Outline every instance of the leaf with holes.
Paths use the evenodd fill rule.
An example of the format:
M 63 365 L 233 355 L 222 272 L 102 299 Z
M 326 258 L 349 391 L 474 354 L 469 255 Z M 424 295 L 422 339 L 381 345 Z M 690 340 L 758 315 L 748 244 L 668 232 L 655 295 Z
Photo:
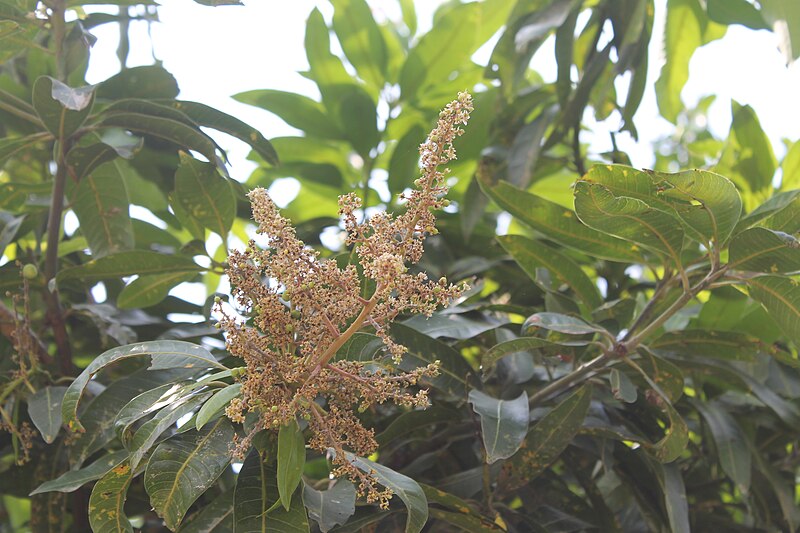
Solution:
M 94 533 L 118 533 L 122 532 L 133 533 L 133 529 L 129 520 L 125 514 L 124 507 L 128 489 L 134 474 L 128 462 L 124 461 L 111 469 L 94 485 L 89 501 L 89 522 Z

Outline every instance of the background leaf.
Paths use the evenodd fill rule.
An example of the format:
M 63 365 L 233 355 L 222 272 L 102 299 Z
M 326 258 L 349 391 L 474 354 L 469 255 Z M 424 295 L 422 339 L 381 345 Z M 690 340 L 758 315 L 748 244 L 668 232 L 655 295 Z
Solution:
M 527 395 L 524 391 L 517 398 L 510 400 L 495 399 L 477 390 L 471 390 L 469 396 L 469 400 L 473 405 L 473 410 L 480 416 L 482 436 L 486 454 L 486 461 L 491 464 L 501 459 L 505 459 L 512 456 L 520 447 L 528 431 L 529 412 Z

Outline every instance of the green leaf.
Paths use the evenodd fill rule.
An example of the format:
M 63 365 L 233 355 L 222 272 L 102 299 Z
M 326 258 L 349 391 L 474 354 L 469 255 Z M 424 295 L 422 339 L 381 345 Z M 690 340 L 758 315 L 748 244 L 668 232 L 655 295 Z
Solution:
M 662 408 L 667 414 L 670 424 L 666 429 L 663 438 L 653 445 L 652 450 L 656 459 L 662 463 L 669 463 L 677 459 L 685 449 L 689 440 L 689 430 L 684 420 L 673 406 L 669 402 L 669 398 L 662 396 L 665 401 Z
M 724 471 L 736 484 L 740 491 L 747 493 L 749 489 L 751 477 L 751 454 L 747 445 L 745 436 L 735 420 L 719 402 L 694 401 L 693 405 L 703 417 L 710 431 L 715 443 L 717 451 L 717 456 Z
M 529 413 L 528 398 L 525 390 L 514 400 L 499 400 L 474 389 L 469 394 L 469 402 L 473 404 L 473 409 L 481 418 L 481 432 L 486 454 L 486 462 L 490 464 L 502 459 L 510 458 L 519 449 L 528 431 Z
M 522 327 L 523 334 L 528 335 L 532 334 L 538 328 L 554 331 L 570 335 L 582 335 L 591 334 L 605 331 L 601 327 L 590 324 L 578 318 L 562 314 L 549 312 L 536 313 L 527 318 Z
M 517 353 L 546 348 L 557 348 L 560 346 L 576 346 L 585 345 L 586 343 L 582 341 L 572 341 L 562 344 L 535 337 L 521 337 L 523 338 L 514 339 L 499 343 L 488 350 L 483 356 L 481 360 L 481 365 L 485 377 L 488 374 L 497 362 L 504 357 Z
M 686 357 L 703 356 L 726 360 L 753 361 L 759 352 L 768 348 L 756 338 L 743 333 L 702 329 L 686 329 L 676 331 L 666 332 L 654 341 L 649 343 L 649 347 L 657 352 Z
M 134 250 L 117 253 L 90 261 L 82 265 L 61 270 L 56 278 L 58 283 L 63 283 L 70 280 L 79 280 L 90 283 L 106 279 L 119 278 L 134 275 L 140 275 L 171 273 L 194 273 L 204 270 L 188 257 L 169 255 L 151 251 Z
M 95 358 L 68 387 L 62 403 L 62 415 L 64 423 L 73 431 L 81 431 L 83 427 L 77 418 L 77 407 L 86 386 L 93 376 L 112 363 L 125 359 L 147 355 L 151 357 L 151 369 L 186 368 L 216 368 L 227 370 L 224 366 L 217 362 L 213 355 L 201 346 L 181 341 L 152 341 L 123 346 L 109 350 Z
M 217 414 L 228 406 L 231 400 L 240 394 L 242 383 L 235 383 L 220 390 L 207 401 L 203 405 L 197 414 L 195 421 L 196 429 L 201 429 L 207 423 Z
M 613 261 L 630 262 L 637 262 L 642 259 L 634 246 L 622 240 L 585 226 L 576 217 L 574 212 L 546 199 L 523 191 L 503 182 L 493 186 L 480 180 L 481 187 L 498 205 L 519 220 L 553 240 L 563 245 L 593 256 Z
M 47 444 L 51 444 L 55 439 L 61 427 L 62 416 L 61 413 L 61 403 L 68 387 L 59 386 L 55 387 L 48 386 L 39 390 L 34 394 L 28 398 L 28 413 L 32 421 L 40 433 L 43 439 Z
M 182 152 L 180 156 L 180 165 L 175 175 L 175 197 L 182 205 L 186 212 L 198 221 L 205 227 L 215 232 L 225 240 L 236 216 L 236 198 L 228 181 L 219 175 L 215 169 L 215 165 L 201 162 Z
M 172 427 L 182 418 L 191 413 L 209 397 L 211 393 L 203 393 L 195 396 L 180 399 L 158 411 L 153 418 L 147 421 L 138 428 L 130 441 L 128 448 L 130 455 L 130 466 L 135 469 L 163 432 Z
M 94 486 L 89 501 L 89 522 L 94 533 L 118 533 L 122 532 L 133 533 L 133 529 L 124 511 L 124 506 L 128 489 L 133 478 L 133 471 L 126 460 L 115 467 L 111 468 Z
M 387 51 L 380 29 L 372 15 L 372 10 L 365 0 L 332 0 L 334 11 L 332 25 L 346 57 L 355 68 L 359 76 L 374 88 L 380 90 L 386 82 Z
M 356 332 L 345 342 L 337 352 L 334 360 L 345 360 L 365 362 L 373 361 L 379 358 L 386 348 L 383 340 L 375 335 L 361 332 Z
M 63 474 L 57 478 L 43 483 L 29 494 L 31 496 L 42 493 L 55 491 L 68 493 L 76 490 L 87 483 L 103 477 L 106 473 L 114 467 L 120 465 L 128 456 L 127 450 L 119 450 L 119 451 L 108 453 L 87 466 L 78 470 L 71 470 Z
M 194 501 L 212 485 L 229 464 L 230 458 L 229 446 L 233 439 L 234 429 L 225 417 L 197 432 L 189 432 L 177 435 L 161 443 L 154 451 L 148 463 L 144 478 L 144 486 L 150 498 L 150 503 L 169 528 L 175 530 Z
M 330 51 L 330 32 L 320 11 L 316 7 L 310 14 L 306 24 L 305 48 L 310 69 L 309 75 L 318 85 L 322 94 L 323 101 L 328 109 L 333 109 L 333 102 L 326 93 L 325 88 L 344 85 L 351 85 L 355 83 L 352 77 L 346 70 L 341 60 Z
M 729 268 L 757 272 L 776 273 L 800 271 L 800 242 L 792 235 L 763 228 L 755 227 L 746 230 L 738 235 L 731 241 L 729 253 Z
M 609 379 L 611 387 L 612 393 L 616 399 L 620 400 L 627 403 L 634 403 L 638 396 L 636 387 L 634 384 L 626 374 L 616 369 L 612 369 L 609 375 Z
M 617 196 L 604 186 L 584 181 L 577 181 L 575 188 L 575 209 L 578 216 L 583 223 L 592 228 L 632 242 L 645 248 L 667 255 L 676 266 L 680 266 L 680 255 L 684 234 L 680 223 L 675 217 L 651 206 L 639 199 L 623 196 Z
M 198 274 L 194 273 L 176 272 L 175 273 L 144 275 L 127 284 L 119 294 L 117 298 L 117 306 L 121 309 L 140 309 L 156 305 L 165 299 L 171 289 L 180 284 L 191 280 Z
M 100 142 L 85 147 L 79 146 L 72 149 L 67 155 L 67 163 L 69 167 L 69 173 L 74 180 L 79 182 L 96 168 L 117 158 L 118 154 L 114 148 L 104 143 Z
M 324 107 L 319 103 L 310 98 L 296 93 L 267 89 L 239 93 L 233 96 L 234 100 L 250 105 L 262 108 L 276 115 L 289 125 L 307 132 L 310 136 L 329 139 L 340 139 L 342 134 L 335 122 L 327 114 Z
M 41 76 L 34 82 L 32 101 L 37 114 L 47 128 L 57 139 L 64 140 L 73 134 L 84 122 L 92 110 L 92 105 L 94 101 L 94 88 L 89 86 L 80 88 L 71 88 L 59 81 L 48 76 Z
M 376 147 L 380 141 L 381 137 L 377 124 L 377 110 L 372 98 L 364 89 L 357 85 L 350 84 L 325 87 L 320 88 L 327 97 L 326 105 L 337 122 L 346 139 L 350 142 L 355 150 L 364 158 L 369 157 L 370 150 Z
M 717 23 L 727 25 L 740 24 L 749 28 L 757 30 L 772 30 L 771 26 L 767 24 L 762 15 L 757 8 L 746 0 L 707 0 L 706 10 L 710 19 Z
M 583 386 L 570 395 L 550 411 L 536 423 L 528 434 L 521 448 L 511 459 L 512 469 L 515 478 L 523 485 L 527 483 L 540 474 L 561 455 L 577 433 L 581 426 L 588 410 L 591 398 L 591 387 Z
M 408 512 L 405 533 L 419 533 L 426 524 L 428 517 L 428 504 L 424 492 L 416 481 L 385 466 L 349 453 L 345 452 L 346 460 L 365 473 L 373 475 L 380 484 L 389 489 L 405 503 Z
M 355 511 L 356 490 L 352 483 L 341 478 L 330 489 L 323 491 L 318 491 L 305 484 L 303 490 L 303 501 L 310 517 L 317 521 L 322 532 L 326 533 L 335 526 L 345 524 Z
M 198 513 L 192 516 L 188 522 L 184 522 L 180 529 L 180 533 L 225 533 L 233 531 L 233 502 L 234 490 L 231 489 L 221 494 L 208 504 L 204 505 Z
M 179 398 L 183 390 L 180 383 L 167 383 L 156 388 L 145 391 L 131 399 L 117 414 L 114 421 L 114 428 L 117 436 L 127 449 L 131 438 L 130 428 L 132 424 L 156 410 L 160 406 L 167 406 Z
M 597 288 L 577 263 L 567 256 L 550 246 L 521 236 L 510 235 L 496 237 L 499 243 L 535 282 L 537 278 L 536 268 L 547 268 L 560 282 L 569 286 L 589 309 L 594 309 L 602 305 L 603 301 Z
M 252 149 L 271 165 L 279 165 L 279 159 L 274 147 L 257 129 L 234 117 L 209 106 L 195 102 L 179 100 L 161 103 L 172 107 L 188 116 L 193 122 L 202 127 L 209 127 L 232 136 L 250 145 Z
M 690 531 L 689 512 L 685 486 L 679 466 L 675 464 L 669 465 L 654 465 L 654 469 L 664 498 L 664 503 L 672 533 L 681 533 Z
M 434 405 L 423 410 L 413 410 L 401 414 L 392 421 L 387 428 L 376 436 L 376 440 L 380 446 L 384 446 L 396 439 L 412 435 L 415 431 L 428 426 L 453 422 L 459 420 L 460 416 L 457 412 L 449 408 Z
M 50 134 L 44 133 L 37 133 L 23 137 L 9 137 L 0 139 L 0 167 L 9 159 L 21 152 L 23 153 L 33 146 L 47 140 Z
M 754 209 L 740 221 L 736 228 L 737 232 L 754 225 L 763 221 L 767 225 L 771 228 L 789 233 L 793 233 L 792 229 L 785 229 L 781 227 L 777 227 L 771 223 L 772 219 L 780 217 L 784 213 L 788 214 L 788 218 L 797 218 L 794 216 L 800 209 L 800 189 L 781 192 L 774 195 L 765 202 Z
M 239 533 L 307 533 L 309 529 L 307 516 L 303 505 L 301 492 L 297 491 L 292 499 L 290 510 L 286 511 L 281 507 L 276 505 L 279 500 L 276 469 L 274 464 L 268 464 L 256 449 L 252 449 L 245 460 L 237 479 L 234 500 L 234 532 Z
M 795 141 L 788 150 L 781 163 L 782 176 L 780 190 L 787 191 L 800 188 L 800 142 Z
M 462 313 L 437 312 L 429 318 L 423 315 L 417 315 L 405 320 L 403 324 L 434 338 L 446 337 L 456 339 L 469 339 L 498 327 L 503 323 L 489 317 L 483 316 L 472 317 Z
M 162 98 L 175 98 L 178 94 L 179 90 L 175 77 L 160 65 L 146 65 L 123 69 L 122 71 L 99 84 L 97 91 L 97 98 L 112 100 L 120 100 L 126 98 L 157 99 Z
M 425 135 L 424 128 L 416 123 L 398 141 L 393 151 L 389 162 L 388 173 L 388 184 L 389 188 L 392 193 L 399 193 L 406 187 L 410 187 L 419 174 L 419 161 L 420 157 L 418 147 L 423 140 Z
M 777 161 L 770 142 L 762 128 L 754 110 L 748 105 L 741 105 L 732 100 L 732 121 L 730 133 L 716 168 L 723 174 L 735 180 L 745 191 L 749 190 L 754 193 L 766 192 L 771 188 L 773 179 L 777 166 Z
M 460 353 L 448 345 L 402 324 L 394 323 L 391 328 L 391 334 L 394 340 L 408 349 L 399 366 L 403 371 L 409 371 L 422 366 L 426 366 L 438 360 L 442 363 L 438 375 L 430 378 L 424 378 L 422 382 L 455 397 L 462 397 L 467 389 L 467 378 L 473 374 L 472 369 L 463 358 Z
M 794 60 L 800 56 L 800 7 L 797 3 L 778 0 L 760 0 L 759 5 L 766 21 L 777 35 L 778 47 L 783 54 L 787 66 L 791 65 Z
M 795 346 L 800 346 L 800 286 L 796 280 L 787 277 L 775 276 L 760 276 L 755 278 L 750 278 L 747 283 L 751 297 L 760 302 L 790 341 L 794 342 Z
M 86 237 L 94 260 L 123 251 L 130 250 L 134 247 L 133 231 L 129 212 L 129 200 L 121 170 L 114 160 L 100 166 L 81 179 L 77 186 L 71 187 L 68 193 L 73 210 L 78 218 L 82 234 Z
M 305 441 L 302 431 L 296 421 L 280 428 L 278 436 L 277 469 L 277 481 L 280 500 L 285 510 L 289 511 L 292 500 L 292 496 L 301 480 L 303 468 L 305 461 Z
M 522 127 L 516 135 L 507 155 L 508 169 L 508 181 L 515 186 L 524 189 L 530 184 L 542 147 L 542 140 L 547 129 L 555 117 L 557 106 L 551 106 L 543 111 L 537 118 Z
M 697 48 L 724 35 L 726 27 L 709 21 L 698 0 L 670 0 L 667 4 L 667 15 L 664 46 L 666 58 L 659 77 L 655 84 L 658 107 L 661 115 L 672 123 L 676 123 L 679 112 L 684 108 L 680 94 L 689 76 L 689 61 Z

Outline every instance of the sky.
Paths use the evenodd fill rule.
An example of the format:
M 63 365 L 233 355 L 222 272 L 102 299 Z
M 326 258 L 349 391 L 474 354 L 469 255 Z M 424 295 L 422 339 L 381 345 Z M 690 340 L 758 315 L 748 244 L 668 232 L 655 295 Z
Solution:
M 160 22 L 149 26 L 143 22 L 134 23 L 130 29 L 131 49 L 128 66 L 151 64 L 155 55 L 176 78 L 181 88 L 180 98 L 204 103 L 236 116 L 259 129 L 267 138 L 298 134 L 295 130 L 267 111 L 238 103 L 230 96 L 243 91 L 267 88 L 297 92 L 318 98 L 315 84 L 296 73 L 308 68 L 303 45 L 306 19 L 313 8 L 318 7 L 328 21 L 333 14 L 330 2 L 323 0 L 294 0 L 286 1 L 244 0 L 245 6 L 206 7 L 189 0 L 171 0 L 159 8 Z M 718 137 L 725 138 L 730 125 L 730 99 L 754 108 L 779 158 L 785 153 L 781 138 L 800 139 L 800 62 L 786 68 L 773 33 L 732 26 L 724 37 L 697 50 L 691 60 L 689 81 L 682 92 L 684 104 L 693 105 L 704 95 L 716 94 L 717 98 L 710 110 L 709 126 Z M 635 120 L 641 138 L 636 143 L 626 134 L 618 136 L 619 147 L 630 155 L 634 166 L 647 169 L 654 161 L 652 141 L 671 132 L 673 127 L 658 114 L 653 86 L 663 63 L 663 29 L 666 0 L 656 0 L 656 19 L 650 47 L 649 84 Z M 99 43 L 94 47 L 87 77 L 88 83 L 97 83 L 118 72 L 119 64 L 115 53 L 118 37 L 116 25 L 110 24 L 93 29 Z M 245 181 L 255 165 L 246 159 L 250 147 L 232 138 L 223 136 L 217 140 L 229 152 L 232 178 Z M 557 73 L 552 38 L 536 54 L 531 65 L 548 81 L 554 80 Z M 593 124 L 596 135 L 584 134 L 582 141 L 590 143 L 590 150 L 596 154 L 610 149 L 608 131 L 615 131 L 619 124 L 613 119 L 606 124 Z M 399 18 L 398 0 L 368 0 L 377 18 Z M 420 33 L 430 29 L 433 11 L 441 0 L 417 0 Z M 288 202 L 298 189 L 275 190 L 270 190 L 279 205 Z M 473 60 L 483 64 L 487 62 L 493 42 L 476 52 Z M 180 297 L 193 300 L 188 290 L 176 288 Z

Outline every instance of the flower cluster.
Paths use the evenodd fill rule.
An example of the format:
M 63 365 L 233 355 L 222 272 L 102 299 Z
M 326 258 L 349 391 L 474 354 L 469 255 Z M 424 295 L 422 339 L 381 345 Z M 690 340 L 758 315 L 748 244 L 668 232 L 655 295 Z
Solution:
M 308 421 L 311 448 L 324 453 L 331 449 L 336 476 L 347 476 L 358 483 L 360 494 L 386 507 L 392 491 L 378 489 L 374 478 L 346 461 L 345 449 L 359 455 L 370 455 L 377 447 L 373 430 L 363 427 L 355 412 L 389 401 L 401 406 L 420 407 L 428 406 L 427 390 L 411 391 L 424 378 L 437 375 L 437 363 L 400 373 L 386 358 L 364 361 L 342 356 L 360 339 L 354 334 L 365 329 L 381 337 L 394 364 L 399 364 L 406 349 L 392 341 L 388 329 L 392 321 L 401 313 L 430 313 L 460 296 L 465 287 L 450 284 L 443 278 L 433 282 L 423 273 L 411 274 L 408 267 L 421 259 L 425 236 L 436 233 L 434 211 L 447 205 L 445 174 L 438 168 L 456 157 L 453 140 L 464 132 L 458 126 L 467 123 L 473 105 L 469 94 L 462 93 L 441 112 L 437 126 L 420 148 L 422 172 L 414 190 L 400 198 L 406 203 L 406 211 L 395 218 L 389 213 L 378 213 L 359 223 L 356 212 L 362 204 L 353 193 L 340 197 L 339 204 L 347 235 L 347 243 L 354 247 L 359 263 L 341 267 L 333 260 L 323 260 L 297 237 L 294 227 L 280 213 L 264 189 L 255 189 L 249 193 L 258 232 L 268 238 L 264 249 L 251 242 L 245 251 L 230 254 L 228 273 L 236 302 L 248 320 L 237 319 L 219 308 L 221 326 L 225 331 L 229 352 L 244 359 L 247 371 L 242 378 L 242 396 L 231 402 L 226 411 L 231 420 L 242 422 L 248 412 L 258 413 L 258 420 L 250 434 L 237 444 L 237 452 L 243 455 L 256 431 L 279 428 L 300 417 Z

